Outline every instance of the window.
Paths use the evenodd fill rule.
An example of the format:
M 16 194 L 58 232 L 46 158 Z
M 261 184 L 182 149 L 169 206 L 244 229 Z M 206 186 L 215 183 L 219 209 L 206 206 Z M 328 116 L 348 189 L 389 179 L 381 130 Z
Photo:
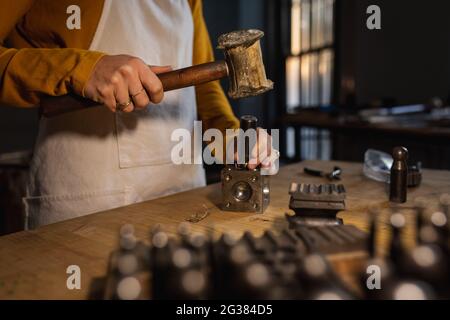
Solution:
M 329 106 L 332 102 L 333 88 L 334 56 L 334 12 L 335 0 L 291 0 L 290 7 L 291 22 L 290 29 L 290 51 L 286 58 L 286 109 L 288 113 L 295 113 L 302 108 L 313 108 Z M 295 143 L 301 143 L 301 155 L 296 155 L 302 159 L 330 159 L 329 132 L 325 130 L 318 130 L 310 128 L 302 128 L 300 133 L 295 133 L 294 128 L 289 128 L 287 134 L 287 146 L 288 156 L 295 149 Z M 294 138 L 296 135 L 300 140 Z
M 334 55 L 334 44 L 333 21 L 334 0 L 292 0 L 291 9 L 291 25 L 290 54 L 286 60 L 287 90 L 287 96 L 288 112 L 294 112 L 297 107 L 314 107 L 328 105 L 331 103 L 332 93 L 332 82 Z

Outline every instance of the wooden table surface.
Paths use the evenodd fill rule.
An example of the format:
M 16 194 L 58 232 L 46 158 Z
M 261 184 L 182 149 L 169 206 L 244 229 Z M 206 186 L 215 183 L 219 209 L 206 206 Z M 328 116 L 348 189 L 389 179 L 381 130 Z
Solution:
M 36 230 L 22 232 L 0 237 L 0 299 L 86 299 L 89 294 L 89 287 L 93 278 L 105 275 L 108 256 L 117 246 L 119 228 L 128 222 L 134 225 L 138 239 L 146 239 L 152 227 L 160 223 L 168 233 L 174 233 L 178 225 L 205 206 L 209 207 L 210 215 L 200 222 L 192 225 L 193 232 L 205 233 L 213 230 L 217 235 L 226 232 L 239 235 L 248 230 L 259 236 L 265 229 L 279 230 L 288 226 L 284 215 L 288 211 L 288 188 L 291 181 L 314 183 L 327 183 L 325 179 L 307 176 L 302 173 L 304 165 L 327 170 L 338 164 L 343 170 L 342 182 L 347 189 L 346 210 L 339 213 L 345 224 L 352 224 L 367 231 L 367 214 L 369 206 L 380 208 L 380 235 L 376 238 L 380 244 L 385 245 L 389 238 L 389 231 L 385 223 L 390 205 L 385 184 L 366 179 L 362 173 L 362 164 L 338 162 L 306 161 L 301 163 L 283 167 L 277 176 L 271 177 L 271 204 L 263 215 L 243 213 L 221 212 L 218 207 L 221 197 L 220 183 L 182 193 L 146 202 L 78 218 L 42 227 Z M 424 195 L 431 205 L 435 204 L 442 193 L 450 193 L 450 171 L 425 170 L 422 185 L 409 191 L 409 201 L 401 206 L 411 225 L 413 221 L 412 210 L 415 198 Z M 67 290 L 66 285 L 67 276 L 66 269 L 70 265 L 78 265 L 81 269 L 81 290 Z M 411 226 L 405 232 L 405 242 L 411 245 L 415 236 Z

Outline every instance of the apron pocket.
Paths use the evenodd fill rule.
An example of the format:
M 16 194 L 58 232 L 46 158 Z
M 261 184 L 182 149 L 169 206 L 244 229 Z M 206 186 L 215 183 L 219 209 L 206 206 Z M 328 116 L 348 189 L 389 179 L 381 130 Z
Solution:
M 23 202 L 25 206 L 26 217 L 25 226 L 26 229 L 33 229 L 40 226 L 78 217 L 123 206 L 129 203 L 129 198 L 131 194 L 131 189 L 114 190 L 87 192 L 78 194 L 58 195 L 53 195 L 30 197 L 24 197 Z
M 172 163 L 171 154 L 173 147 L 179 142 L 171 140 L 172 133 L 178 129 L 185 129 L 192 130 L 193 123 L 196 118 L 195 90 L 191 88 L 184 89 L 165 93 L 164 101 L 157 105 L 152 105 L 141 111 L 137 111 L 130 113 L 116 113 L 116 131 L 117 137 L 120 168 L 128 168 L 155 165 L 162 165 Z

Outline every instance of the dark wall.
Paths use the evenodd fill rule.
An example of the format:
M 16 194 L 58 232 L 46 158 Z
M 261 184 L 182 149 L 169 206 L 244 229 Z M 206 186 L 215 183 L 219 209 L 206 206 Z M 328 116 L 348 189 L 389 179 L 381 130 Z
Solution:
M 27 150 L 32 148 L 37 134 L 38 122 L 38 116 L 37 109 L 25 109 L 0 107 L 0 153 L 22 150 Z
M 447 100 L 450 87 L 450 20 L 447 15 L 450 10 L 450 1 L 446 0 L 417 1 L 401 0 L 343 0 L 341 10 L 342 16 L 340 25 L 342 32 L 342 45 L 340 49 L 342 70 L 345 80 L 342 84 L 345 92 L 350 90 L 353 81 L 357 104 L 366 104 L 374 100 L 382 98 L 394 98 L 400 104 L 419 103 L 428 101 L 432 97 L 436 96 Z M 367 16 L 366 11 L 368 6 L 373 4 L 379 5 L 381 9 L 382 30 L 367 30 L 366 23 Z

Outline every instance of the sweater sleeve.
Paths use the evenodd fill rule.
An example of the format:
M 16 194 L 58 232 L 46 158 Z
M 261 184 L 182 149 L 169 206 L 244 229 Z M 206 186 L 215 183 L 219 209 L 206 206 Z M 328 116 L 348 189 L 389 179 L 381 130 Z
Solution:
M 15 1 L 1 1 L 2 10 L 0 10 L 0 105 L 7 105 L 19 107 L 31 107 L 38 106 L 42 97 L 46 95 L 57 96 L 73 92 L 82 96 L 84 87 L 96 63 L 104 54 L 87 50 L 68 48 L 56 48 L 52 49 L 36 48 L 25 48 L 21 49 L 5 47 L 5 39 L 17 23 L 32 5 L 33 0 L 17 0 Z
M 225 130 L 239 128 L 239 121 L 235 116 L 221 86 L 219 80 L 196 86 L 196 93 L 198 113 L 200 119 L 203 123 L 204 130 L 215 128 L 221 130 L 225 135 Z M 190 0 L 194 25 L 194 41 L 193 64 L 199 64 L 214 61 L 213 51 L 210 39 L 203 15 L 201 0 Z

